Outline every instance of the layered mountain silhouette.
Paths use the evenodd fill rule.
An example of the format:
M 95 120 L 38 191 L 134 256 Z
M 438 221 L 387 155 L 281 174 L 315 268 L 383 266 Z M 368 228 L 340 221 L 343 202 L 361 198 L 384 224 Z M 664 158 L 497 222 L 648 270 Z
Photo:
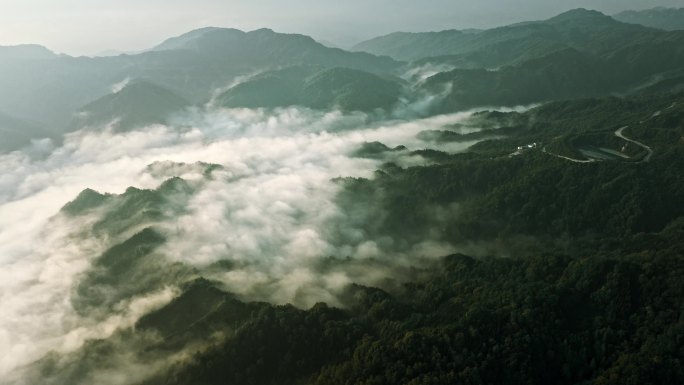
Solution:
M 641 26 L 625 24 L 594 11 L 574 10 L 540 23 L 530 23 L 493 30 L 513 40 L 501 44 L 508 46 L 532 45 L 539 50 L 516 49 L 502 61 L 493 61 L 488 47 L 458 56 L 441 57 L 434 59 L 440 63 L 449 63 L 457 69 L 432 76 L 423 83 L 422 87 L 432 92 L 449 89 L 443 104 L 436 110 L 442 112 L 487 105 L 493 106 L 525 104 L 570 98 L 599 96 L 614 93 L 629 93 L 661 82 L 660 90 L 677 89 L 684 66 L 684 32 L 666 32 Z M 470 64 L 463 66 L 458 65 L 464 57 L 484 57 L 489 54 L 489 64 L 506 64 L 495 69 L 471 68 Z M 545 39 L 539 39 L 531 32 L 543 28 Z M 518 39 L 515 32 L 503 32 L 507 29 L 529 33 Z M 493 32 L 486 31 L 479 34 L 489 35 L 495 41 Z M 553 36 L 554 40 L 551 45 L 548 36 Z M 428 58 L 421 61 L 426 62 L 433 60 Z
M 658 7 L 649 10 L 633 11 L 632 10 L 619 13 L 613 16 L 616 20 L 627 23 L 644 25 L 644 26 L 666 30 L 684 30 L 684 8 L 670 8 Z
M 74 57 L 56 54 L 41 46 L 29 45 L 0 48 L 0 111 L 9 111 L 19 121 L 34 121 L 48 132 L 20 128 L 17 124 L 6 125 L 5 131 L 22 132 L 24 139 L 7 139 L 4 151 L 14 149 L 31 139 L 46 136 L 58 138 L 65 132 L 86 126 L 103 125 L 119 120 L 119 130 L 161 122 L 171 113 L 188 105 L 203 105 L 211 99 L 215 91 L 241 79 L 246 79 L 218 96 L 219 105 L 225 107 L 275 107 L 296 105 L 320 109 L 338 108 L 344 111 L 390 109 L 405 93 L 406 85 L 396 79 L 408 70 L 435 65 L 442 71 L 418 84 L 413 95 L 446 95 L 428 114 L 456 111 L 465 108 L 498 105 L 510 106 L 570 98 L 632 93 L 636 91 L 663 92 L 681 89 L 684 75 L 684 31 L 667 31 L 621 22 L 595 11 L 577 9 L 546 20 L 521 23 L 492 29 L 417 33 L 396 33 L 363 42 L 352 52 L 327 47 L 304 35 L 277 33 L 266 28 L 248 32 L 226 28 L 202 28 L 167 40 L 141 53 L 111 57 Z M 139 84 L 112 95 L 112 87 L 124 79 L 144 79 L 146 85 Z
M 400 65 L 390 58 L 384 58 L 365 53 L 354 53 L 324 46 L 307 36 L 291 34 L 282 34 L 265 29 L 248 32 L 222 28 L 204 28 L 170 39 L 156 47 L 138 54 L 91 58 L 52 54 L 48 50 L 36 46 L 0 47 L 0 58 L 7 59 L 0 62 L 0 109 L 11 111 L 18 117 L 29 117 L 49 125 L 55 131 L 63 131 L 69 127 L 73 113 L 86 104 L 110 93 L 111 86 L 125 78 L 144 79 L 167 88 L 193 104 L 207 101 L 215 89 L 226 86 L 237 77 L 292 65 L 318 65 L 324 67 L 343 67 L 385 74 Z
M 379 55 L 388 55 L 398 60 L 419 61 L 428 58 L 433 62 L 449 63 L 461 68 L 498 68 L 505 65 L 517 64 L 537 57 L 544 56 L 553 51 L 574 48 L 583 53 L 604 56 L 608 56 L 626 47 L 642 42 L 658 41 L 667 38 L 667 33 L 636 25 L 621 23 L 599 12 L 582 9 L 577 9 L 562 14 L 544 21 L 528 22 L 480 31 L 466 31 L 450 30 L 439 32 L 413 33 L 395 33 L 366 41 L 355 46 L 353 50 L 368 52 Z
M 25 45 L 7 46 L 0 46 L 0 57 L 3 61 L 8 60 L 32 60 L 51 59 L 57 57 L 58 55 L 46 48 L 42 46 L 34 44 L 23 44 Z

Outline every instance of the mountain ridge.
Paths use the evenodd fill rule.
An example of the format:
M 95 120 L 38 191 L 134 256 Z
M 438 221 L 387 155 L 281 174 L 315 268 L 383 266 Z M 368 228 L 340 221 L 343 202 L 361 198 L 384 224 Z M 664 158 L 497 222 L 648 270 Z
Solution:
M 545 45 L 547 50 L 572 46 L 593 51 L 591 38 L 596 38 L 596 33 L 619 29 L 623 33 L 635 34 L 648 32 L 647 27 L 621 23 L 599 12 L 580 8 L 565 12 L 545 20 L 533 21 L 492 28 L 473 34 L 464 33 L 459 30 L 446 30 L 438 32 L 408 33 L 395 33 L 374 38 L 356 45 L 352 50 L 361 51 L 393 57 L 398 60 L 412 61 L 437 56 L 460 55 L 472 55 L 490 50 L 500 50 L 511 44 L 515 45 L 527 41 L 527 46 L 517 47 L 518 51 L 493 61 L 480 64 L 486 67 L 499 67 L 513 62 L 515 58 L 521 55 L 520 51 L 533 48 L 539 44 Z M 619 43 L 622 39 L 611 37 L 609 43 Z M 601 41 L 605 41 L 607 37 L 601 36 Z
M 268 70 L 295 65 L 311 64 L 329 67 L 346 67 L 376 73 L 389 73 L 403 65 L 390 58 L 325 47 L 306 35 L 284 34 L 265 29 L 248 32 L 217 28 L 209 28 L 192 31 L 161 43 L 156 50 L 108 57 L 76 57 L 52 54 L 47 49 L 34 46 L 3 49 L 17 59 L 0 61 L 0 110 L 11 110 L 19 119 L 29 117 L 49 127 L 53 135 L 58 136 L 71 129 L 72 116 L 79 108 L 110 93 L 111 86 L 126 78 L 142 78 L 167 88 L 193 104 L 200 104 L 209 100 L 214 90 L 224 87 L 239 77 L 261 70 Z M 188 43 L 192 49 L 179 49 Z M 17 60 L 21 60 L 22 65 L 17 65 Z M 0 59 L 3 51 L 0 47 Z
M 641 25 L 666 30 L 684 30 L 684 8 L 672 8 L 656 7 L 656 8 L 638 11 L 629 10 L 613 15 L 613 18 L 622 22 Z

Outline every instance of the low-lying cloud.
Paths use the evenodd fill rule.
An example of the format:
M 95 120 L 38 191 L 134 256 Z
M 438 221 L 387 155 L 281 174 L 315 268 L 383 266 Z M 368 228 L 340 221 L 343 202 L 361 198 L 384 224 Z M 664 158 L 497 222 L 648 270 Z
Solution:
M 336 303 L 335 295 L 351 282 L 372 283 L 387 277 L 377 269 L 358 270 L 328 269 L 324 274 L 314 266 L 328 256 L 350 257 L 360 261 L 383 258 L 383 249 L 373 239 L 364 239 L 361 230 L 344 227 L 352 222 L 333 200 L 341 187 L 330 180 L 337 177 L 370 177 L 383 160 L 358 158 L 349 155 L 363 143 L 378 141 L 391 147 L 402 145 L 414 151 L 429 146 L 415 137 L 421 131 L 441 128 L 468 118 L 467 112 L 416 120 L 374 122 L 365 115 L 287 108 L 275 110 L 194 110 L 178 117 L 170 126 L 156 125 L 125 133 L 79 131 L 68 135 L 61 147 L 54 149 L 47 145 L 0 156 L 0 306 L 3 310 L 0 321 L 0 379 L 18 367 L 37 359 L 50 350 L 65 352 L 78 348 L 86 339 L 107 337 L 118 328 L 130 327 L 141 315 L 168 302 L 177 290 L 170 286 L 153 294 L 127 300 L 117 313 L 102 320 L 76 315 L 69 300 L 74 286 L 93 260 L 117 240 L 86 233 L 91 223 L 97 219 L 96 213 L 73 219 L 59 213 L 60 208 L 86 188 L 114 194 L 123 193 L 127 187 L 156 188 L 168 177 L 200 178 L 196 170 L 176 164 L 210 163 L 222 165 L 189 199 L 184 212 L 170 221 L 156 224 L 168 240 L 159 251 L 170 260 L 203 269 L 218 261 L 232 261 L 236 268 L 211 275 L 244 299 L 261 299 L 307 307 L 320 300 Z M 426 258 L 449 253 L 450 245 L 426 241 L 410 250 Z M 427 159 L 407 154 L 394 160 L 405 166 L 427 163 Z M 452 152 L 462 150 L 473 143 L 457 143 L 440 148 Z M 327 229 L 332 222 L 347 233 L 340 238 Z M 396 257 L 397 268 L 406 261 Z

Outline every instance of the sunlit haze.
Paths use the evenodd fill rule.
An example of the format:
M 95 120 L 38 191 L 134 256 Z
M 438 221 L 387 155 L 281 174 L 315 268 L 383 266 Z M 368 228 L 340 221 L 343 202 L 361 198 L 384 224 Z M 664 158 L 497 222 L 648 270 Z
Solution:
M 120 0 L 116 1 L 106 0 L 6 0 L 1 2 L 0 23 L 0 45 L 11 45 L 27 43 L 41 44 L 55 51 L 76 55 L 91 55 L 110 50 L 135 51 L 149 48 L 167 37 L 180 34 L 196 28 L 208 26 L 228 27 L 246 30 L 268 27 L 280 32 L 301 33 L 345 47 L 375 36 L 396 31 L 429 31 L 433 30 L 492 27 L 526 20 L 547 18 L 569 9 L 584 7 L 610 14 L 629 9 L 640 9 L 661 6 L 682 6 L 682 0 L 389 0 L 353 0 L 343 1 L 321 0 L 293 0 L 287 1 L 265 0 L 238 1 L 234 0 Z

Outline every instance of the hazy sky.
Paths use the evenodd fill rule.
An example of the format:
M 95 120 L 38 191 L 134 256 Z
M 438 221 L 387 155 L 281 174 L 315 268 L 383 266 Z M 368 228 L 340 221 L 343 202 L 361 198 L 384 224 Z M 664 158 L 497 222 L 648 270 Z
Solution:
M 59 52 L 74 54 L 91 54 L 105 50 L 140 50 L 158 43 L 166 38 L 198 27 L 211 26 L 231 27 L 246 30 L 268 27 L 280 32 L 295 32 L 307 34 L 343 45 L 349 45 L 370 37 L 395 31 L 416 31 L 487 27 L 521 21 L 547 18 L 568 9 L 581 7 L 595 9 L 611 14 L 628 9 L 641 9 L 659 6 L 684 7 L 684 0 L 248 0 L 4 0 L 0 0 L 0 46 L 24 43 L 39 43 Z

